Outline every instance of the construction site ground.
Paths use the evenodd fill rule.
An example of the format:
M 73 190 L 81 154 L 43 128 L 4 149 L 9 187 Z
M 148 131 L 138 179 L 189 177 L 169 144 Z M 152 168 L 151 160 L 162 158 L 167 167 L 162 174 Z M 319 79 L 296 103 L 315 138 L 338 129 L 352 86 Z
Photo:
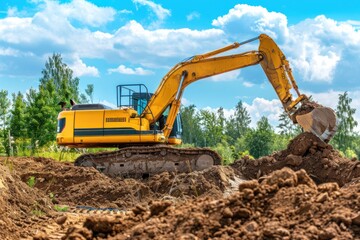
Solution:
M 31 157 L 0 157 L 0 239 L 360 239 L 360 160 L 342 158 L 338 152 L 309 133 L 302 133 L 291 141 L 287 149 L 255 160 L 247 158 L 239 159 L 229 166 L 216 166 L 202 171 L 180 174 L 164 172 L 145 179 L 122 179 L 110 178 L 92 168 L 76 167 L 69 163 L 59 162 L 51 159 Z

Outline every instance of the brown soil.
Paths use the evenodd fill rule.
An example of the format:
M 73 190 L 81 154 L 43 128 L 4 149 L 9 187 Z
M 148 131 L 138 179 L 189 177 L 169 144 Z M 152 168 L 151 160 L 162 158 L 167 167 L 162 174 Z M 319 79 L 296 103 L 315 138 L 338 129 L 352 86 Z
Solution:
M 45 158 L 0 158 L 0 212 L 1 239 L 95 239 L 109 238 L 116 239 L 146 239 L 150 238 L 163 239 L 334 239 L 360 239 L 360 161 L 343 158 L 329 145 L 322 142 L 310 133 L 303 133 L 296 137 L 285 150 L 254 160 L 246 158 L 240 159 L 230 166 L 216 166 L 204 171 L 185 174 L 162 173 L 146 179 L 112 179 L 91 168 L 83 168 Z M 26 183 L 31 176 L 36 179 L 35 186 L 31 187 Z M 70 206 L 65 212 L 59 211 L 59 206 Z

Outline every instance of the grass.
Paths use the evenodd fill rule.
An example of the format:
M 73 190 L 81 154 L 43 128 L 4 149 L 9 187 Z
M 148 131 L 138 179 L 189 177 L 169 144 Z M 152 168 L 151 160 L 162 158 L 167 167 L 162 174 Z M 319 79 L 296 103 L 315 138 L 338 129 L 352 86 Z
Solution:
M 35 186 L 36 182 L 36 178 L 34 176 L 30 176 L 27 181 L 28 182 L 26 182 L 29 187 L 33 188 Z
M 65 205 L 54 205 L 54 210 L 58 211 L 59 212 L 67 212 L 69 208 L 69 206 Z
M 35 154 L 35 156 L 47 158 L 51 158 L 59 161 L 66 162 L 74 162 L 76 158 L 83 154 L 75 152 L 47 152 L 43 151 L 45 152 L 40 152 Z
M 14 168 L 13 160 L 12 162 L 9 158 L 6 158 L 4 162 L 4 165 L 8 167 L 9 171 L 12 172 Z
M 46 214 L 42 211 L 37 209 L 35 209 L 31 211 L 32 214 L 36 216 L 42 216 Z

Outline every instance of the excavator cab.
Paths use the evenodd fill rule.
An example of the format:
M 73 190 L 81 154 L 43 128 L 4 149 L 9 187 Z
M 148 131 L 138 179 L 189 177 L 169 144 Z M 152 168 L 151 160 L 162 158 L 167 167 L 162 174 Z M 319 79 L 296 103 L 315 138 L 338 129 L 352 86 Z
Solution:
M 148 107 L 148 103 L 150 99 L 153 95 L 153 93 L 149 93 L 147 87 L 143 84 L 127 84 L 123 85 L 117 85 L 117 106 L 119 109 L 130 108 L 136 110 L 140 117 L 146 110 L 152 111 Z M 174 122 L 172 129 L 168 138 L 168 143 L 172 145 L 178 145 L 182 143 L 182 122 L 181 118 L 180 113 L 178 113 Z M 150 126 L 150 130 L 157 131 L 164 129 L 166 124 L 167 118 L 169 112 L 170 106 L 165 109 L 160 118 Z

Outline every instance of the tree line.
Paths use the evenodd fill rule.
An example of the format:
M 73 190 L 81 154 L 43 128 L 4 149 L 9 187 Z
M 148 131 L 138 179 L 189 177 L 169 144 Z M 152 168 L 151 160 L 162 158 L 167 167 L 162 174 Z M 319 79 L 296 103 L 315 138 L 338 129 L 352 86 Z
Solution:
M 234 114 L 227 119 L 224 116 L 224 112 L 221 107 L 215 112 L 207 110 L 197 110 L 195 105 L 191 105 L 186 107 L 182 107 L 181 111 L 183 122 L 183 142 L 192 146 L 209 147 L 218 151 L 228 163 L 240 158 L 244 155 L 249 155 L 255 158 L 271 154 L 272 152 L 285 149 L 292 138 L 301 133 L 302 129 L 297 125 L 293 124 L 285 111 L 279 117 L 278 122 L 277 131 L 271 126 L 267 117 L 262 116 L 254 128 L 250 127 L 251 120 L 250 115 L 240 99 L 236 106 Z M 350 106 L 352 100 L 346 91 L 342 94 L 339 94 L 338 104 L 336 110 L 337 120 L 338 118 L 337 132 L 330 143 L 332 145 L 346 156 L 350 158 L 360 158 L 360 135 L 354 130 L 358 124 L 354 117 L 356 110 Z
M 10 99 L 6 90 L 0 90 L 0 137 L 1 142 L 0 147 L 0 153 L 6 153 L 6 155 L 16 155 L 30 151 L 32 154 L 39 148 L 49 145 L 54 145 L 56 136 L 57 116 L 60 109 L 59 102 L 72 99 L 76 102 L 87 102 L 92 101 L 93 89 L 93 85 L 88 85 L 84 93 L 79 94 L 79 78 L 73 76 L 73 71 L 63 62 L 60 54 L 53 54 L 47 61 L 44 68 L 41 73 L 42 75 L 39 81 L 39 85 L 37 89 L 32 88 L 24 94 L 20 92 L 12 94 Z
M 13 155 L 24 155 L 27 151 L 32 153 L 41 148 L 55 146 L 57 116 L 60 109 L 59 102 L 72 99 L 76 102 L 84 103 L 93 102 L 94 85 L 88 84 L 84 94 L 79 91 L 79 78 L 73 76 L 73 71 L 63 62 L 60 54 L 54 54 L 46 61 L 37 89 L 32 88 L 24 94 L 20 92 L 11 94 L 11 98 L 6 90 L 0 90 L 0 154 Z M 239 101 L 235 107 L 234 114 L 227 119 L 224 114 L 224 109 L 220 107 L 216 112 L 203 109 L 198 110 L 195 105 L 182 106 L 181 113 L 183 124 L 183 141 L 185 146 L 208 147 L 218 151 L 227 164 L 245 155 L 257 158 L 285 148 L 291 139 L 301 132 L 301 128 L 293 124 L 285 112 L 279 116 L 279 124 L 276 132 L 269 122 L 268 118 L 264 116 L 257 122 L 255 127 L 250 127 L 251 121 L 250 115 L 242 101 Z M 356 110 L 350 106 L 352 101 L 347 92 L 339 95 L 336 111 L 338 119 L 338 130 L 330 143 L 348 157 L 360 157 L 360 135 L 354 131 L 358 123 L 354 118 Z

